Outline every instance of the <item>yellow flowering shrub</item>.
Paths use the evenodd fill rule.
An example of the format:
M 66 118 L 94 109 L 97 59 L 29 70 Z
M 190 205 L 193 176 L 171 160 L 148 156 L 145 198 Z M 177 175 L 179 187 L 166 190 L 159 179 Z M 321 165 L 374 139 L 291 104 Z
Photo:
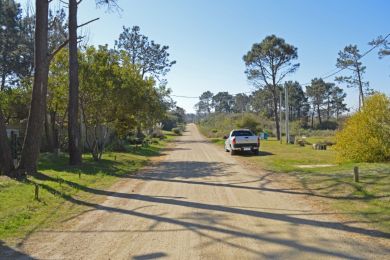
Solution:
M 336 134 L 336 144 L 335 148 L 338 152 L 339 159 L 345 160 L 349 160 L 357 162 L 375 162 L 390 161 L 390 98 L 383 94 L 378 93 L 366 99 L 364 106 L 361 111 L 356 113 L 348 119 L 343 129 Z

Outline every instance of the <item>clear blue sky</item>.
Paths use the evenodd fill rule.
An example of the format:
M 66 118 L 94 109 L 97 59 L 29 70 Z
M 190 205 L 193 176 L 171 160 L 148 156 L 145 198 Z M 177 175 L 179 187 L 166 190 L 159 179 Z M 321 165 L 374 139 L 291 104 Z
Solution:
M 142 33 L 159 43 L 169 45 L 171 57 L 178 62 L 167 76 L 169 86 L 175 95 L 198 96 L 204 91 L 209 90 L 213 92 L 228 91 L 233 94 L 254 89 L 248 83 L 244 73 L 245 67 L 241 57 L 251 48 L 253 43 L 259 42 L 268 35 L 273 34 L 283 38 L 289 43 L 295 45 L 298 49 L 299 62 L 301 66 L 297 73 L 292 75 L 287 79 L 296 80 L 303 84 L 334 69 L 339 50 L 348 44 L 357 44 L 363 53 L 370 48 L 367 43 L 379 35 L 390 34 L 390 1 L 354 0 L 313 1 L 309 0 L 248 1 L 196 0 L 118 0 L 122 12 L 105 12 L 104 8 L 96 9 L 94 0 L 83 0 L 78 14 L 80 23 L 99 16 L 100 20 L 88 26 L 91 44 L 108 44 L 112 46 L 122 30 L 123 25 L 129 27 L 139 24 Z M 379 60 L 375 50 L 362 60 L 367 67 L 365 79 L 369 81 L 372 88 L 390 94 L 390 57 Z M 178 105 L 185 108 L 187 112 L 192 112 L 196 99 L 175 98 Z M 348 96 L 347 101 L 350 107 L 356 107 L 357 95 L 353 89 L 346 89 Z

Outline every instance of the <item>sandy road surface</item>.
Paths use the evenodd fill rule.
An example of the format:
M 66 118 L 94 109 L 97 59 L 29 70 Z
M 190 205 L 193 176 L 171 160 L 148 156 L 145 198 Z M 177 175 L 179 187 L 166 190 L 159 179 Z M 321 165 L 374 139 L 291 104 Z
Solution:
M 322 259 L 337 258 L 360 259 L 370 258 L 383 259 L 390 257 L 389 234 L 349 225 L 337 221 L 331 212 L 320 212 L 299 196 L 280 189 L 273 185 L 265 172 L 250 170 L 219 148 L 205 141 L 194 125 L 190 125 L 184 135 L 178 139 L 174 148 L 169 151 L 165 158 L 138 175 L 123 179 L 108 190 L 89 190 L 99 196 L 107 196 L 103 204 L 95 204 L 85 201 L 75 201 L 89 206 L 91 210 L 72 220 L 55 230 L 44 230 L 35 233 L 26 240 L 20 249 L 24 254 L 21 258 L 28 256 L 40 259 L 156 259 L 160 258 L 179 259 L 252 259 L 271 258 Z

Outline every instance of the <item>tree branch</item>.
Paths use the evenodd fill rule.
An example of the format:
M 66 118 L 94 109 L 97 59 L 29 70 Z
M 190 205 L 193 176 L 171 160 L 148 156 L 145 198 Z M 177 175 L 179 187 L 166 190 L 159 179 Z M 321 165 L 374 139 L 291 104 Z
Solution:
M 66 5 L 70 5 L 68 3 L 62 0 L 60 0 L 60 2 Z
M 93 22 L 99 20 L 100 18 L 99 17 L 94 19 L 93 19 L 87 22 L 77 26 L 77 28 L 79 28 Z
M 69 40 L 68 38 L 67 40 L 66 40 L 51 53 L 48 58 L 49 64 L 53 58 L 54 58 L 56 54 L 68 44 Z

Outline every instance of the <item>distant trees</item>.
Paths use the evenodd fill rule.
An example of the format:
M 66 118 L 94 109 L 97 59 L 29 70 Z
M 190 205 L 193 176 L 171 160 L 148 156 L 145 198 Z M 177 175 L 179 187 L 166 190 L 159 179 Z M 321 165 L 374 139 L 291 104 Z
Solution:
M 213 107 L 212 100 L 213 96 L 214 96 L 212 92 L 208 91 L 204 92 L 203 92 L 199 98 L 199 102 L 195 105 L 196 110 L 198 114 L 210 114 L 211 111 Z
M 326 82 L 318 77 L 312 80 L 311 85 L 307 86 L 305 92 L 299 82 L 295 81 L 286 81 L 283 86 L 278 86 L 279 94 L 284 88 L 288 88 L 289 98 L 289 112 L 288 116 L 291 121 L 299 121 L 300 127 L 309 127 L 308 122 L 311 115 L 311 128 L 325 128 L 329 127 L 333 128 L 337 125 L 336 122 L 329 124 L 328 121 L 333 120 L 337 121 L 341 114 L 348 111 L 345 101 L 346 94 L 343 89 L 333 83 Z M 241 113 L 248 112 L 255 113 L 264 118 L 274 118 L 274 107 L 272 89 L 268 87 L 264 87 L 254 91 L 249 95 L 242 93 L 232 95 L 227 92 L 220 92 L 214 95 L 209 91 L 205 92 L 200 96 L 199 101 L 195 106 L 198 116 L 203 117 L 213 112 L 218 113 Z M 285 108 L 284 94 L 282 100 L 281 109 Z M 315 117 L 318 123 L 319 124 L 315 124 Z M 326 121 L 326 124 L 321 124 Z
M 297 48 L 290 44 L 286 43 L 284 39 L 272 35 L 266 37 L 262 42 L 253 44 L 251 49 L 243 58 L 244 61 L 247 68 L 245 72 L 247 75 L 248 79 L 252 81 L 254 85 L 260 88 L 268 88 L 272 95 L 273 105 L 273 114 L 275 122 L 278 140 L 280 140 L 281 136 L 279 125 L 278 103 L 279 91 L 279 86 L 284 78 L 298 69 L 299 63 L 292 64 L 292 61 L 298 58 Z
M 308 100 L 307 96 L 303 90 L 302 86 L 296 80 L 295 82 L 291 81 L 288 81 L 284 83 L 284 88 L 288 88 L 289 98 L 289 116 L 290 120 L 295 120 L 300 119 L 307 116 L 308 110 Z
M 327 89 L 327 85 L 322 79 L 318 79 L 316 78 L 311 81 L 311 85 L 307 86 L 307 94 L 310 99 L 312 103 L 312 119 L 314 113 L 317 113 L 317 117 L 320 125 L 322 123 L 321 114 L 321 108 L 323 104 L 326 97 Z
M 270 92 L 268 88 L 264 87 L 266 88 L 261 88 L 253 92 L 250 99 L 250 104 L 253 111 L 257 113 L 260 113 L 268 118 L 274 117 L 273 116 L 274 112 L 273 103 L 272 93 Z
M 365 72 L 366 68 L 360 60 L 362 56 L 359 50 L 356 45 L 347 45 L 343 50 L 339 52 L 339 56 L 337 59 L 336 67 L 343 69 L 348 69 L 352 71 L 352 76 L 342 76 L 336 77 L 336 81 L 347 84 L 347 87 L 353 87 L 358 89 L 359 95 L 359 110 L 364 104 L 364 95 L 370 92 L 369 83 L 363 81 L 363 76 Z
M 218 92 L 217 94 L 212 97 L 212 104 L 215 110 L 215 112 L 223 113 L 229 113 L 233 111 L 234 103 L 234 99 L 232 95 L 231 95 L 227 92 Z
M 317 118 L 320 126 L 323 122 L 323 117 L 325 117 L 328 122 L 333 115 L 337 120 L 342 112 L 348 111 L 345 103 L 345 99 L 346 95 L 342 89 L 333 83 L 328 83 L 321 79 L 316 78 L 312 80 L 311 85 L 306 87 L 307 95 L 312 105 L 311 112 L 311 123 L 312 129 L 314 126 L 314 114 L 317 114 Z
M 236 112 L 241 113 L 249 111 L 250 99 L 250 97 L 243 93 L 239 93 L 234 96 L 234 100 L 233 111 Z
M 330 95 L 330 99 L 331 111 L 334 115 L 337 122 L 342 113 L 345 112 L 349 111 L 345 102 L 346 94 L 342 88 L 333 85 L 333 86 L 328 93 L 328 98 Z M 329 111 L 328 113 L 328 121 L 329 119 Z

